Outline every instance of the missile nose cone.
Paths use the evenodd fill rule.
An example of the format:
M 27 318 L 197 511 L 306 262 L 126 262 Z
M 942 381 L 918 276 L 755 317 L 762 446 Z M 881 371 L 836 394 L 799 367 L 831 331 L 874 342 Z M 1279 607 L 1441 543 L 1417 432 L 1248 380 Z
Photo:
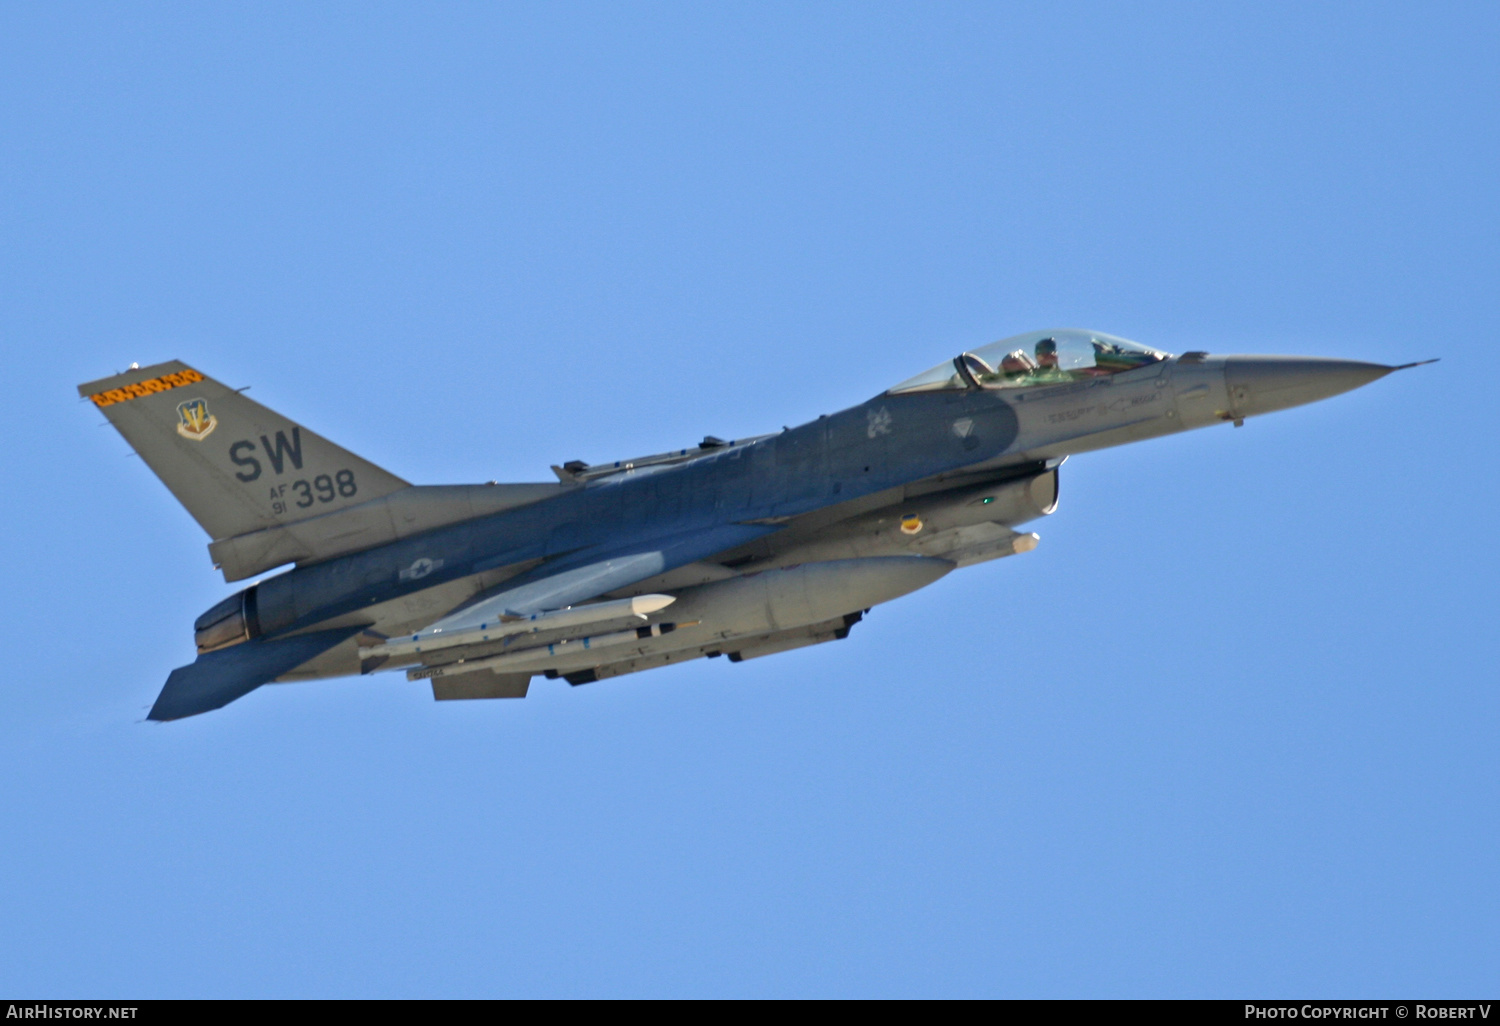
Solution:
M 660 611 L 676 601 L 676 597 L 662 594 L 648 594 L 634 597 L 631 601 L 631 612 L 637 615 L 646 615 Z
M 1293 356 L 1232 356 L 1225 359 L 1225 382 L 1235 414 L 1246 416 L 1268 413 L 1322 400 L 1365 385 L 1392 372 L 1395 368 L 1384 365 L 1357 361 Z

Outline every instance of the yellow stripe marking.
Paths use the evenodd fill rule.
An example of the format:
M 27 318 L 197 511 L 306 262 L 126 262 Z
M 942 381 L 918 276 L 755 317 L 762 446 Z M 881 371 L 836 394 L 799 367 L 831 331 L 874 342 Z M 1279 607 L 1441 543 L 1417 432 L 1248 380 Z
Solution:
M 180 387 L 201 382 L 205 377 L 195 370 L 186 369 L 181 371 L 95 394 L 89 397 L 97 407 L 104 407 Z

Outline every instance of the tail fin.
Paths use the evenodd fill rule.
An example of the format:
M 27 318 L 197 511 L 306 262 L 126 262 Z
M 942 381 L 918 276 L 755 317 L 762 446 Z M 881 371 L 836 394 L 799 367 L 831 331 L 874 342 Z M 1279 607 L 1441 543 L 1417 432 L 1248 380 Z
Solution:
M 408 486 L 406 482 L 180 362 L 173 360 L 78 386 L 80 395 L 90 399 L 212 538 L 222 539 L 327 513 L 386 495 Z

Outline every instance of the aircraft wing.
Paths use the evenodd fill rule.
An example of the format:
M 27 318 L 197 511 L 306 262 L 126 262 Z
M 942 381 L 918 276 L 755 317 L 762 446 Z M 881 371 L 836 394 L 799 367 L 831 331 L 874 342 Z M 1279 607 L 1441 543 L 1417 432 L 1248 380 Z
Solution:
M 597 597 L 676 568 L 734 548 L 779 530 L 775 525 L 749 524 L 723 524 L 611 550 L 604 547 L 590 548 L 542 565 L 503 583 L 502 590 L 449 615 L 411 636 L 414 641 L 433 635 L 467 629 L 505 617 L 522 616 L 564 608 Z

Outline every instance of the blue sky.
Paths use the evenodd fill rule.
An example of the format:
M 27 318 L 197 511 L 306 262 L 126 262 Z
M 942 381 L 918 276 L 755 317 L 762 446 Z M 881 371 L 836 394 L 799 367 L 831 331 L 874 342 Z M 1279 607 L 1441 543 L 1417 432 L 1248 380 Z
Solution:
M 10 648 L 0 752 L 0 990 L 39 996 L 969 995 L 990 996 L 1468 995 L 1500 984 L 1500 791 L 1494 399 L 1500 12 L 1487 4 L 770 5 L 7 5 L 0 9 L 0 338 L 7 361 L 0 607 Z M 1310 408 L 1071 460 L 1037 552 L 967 570 L 875 612 L 844 642 L 735 666 L 713 660 L 580 688 L 540 680 L 524 702 L 442 703 L 398 675 L 264 689 L 221 712 L 165 726 L 139 722 L 169 671 L 192 658 L 191 619 L 230 591 L 209 566 L 203 534 L 72 387 L 125 366 L 180 357 L 416 483 L 547 479 L 550 462 L 610 459 L 778 428 L 853 404 L 963 349 L 1027 329 L 1088 326 L 1164 348 L 1443 361 Z

